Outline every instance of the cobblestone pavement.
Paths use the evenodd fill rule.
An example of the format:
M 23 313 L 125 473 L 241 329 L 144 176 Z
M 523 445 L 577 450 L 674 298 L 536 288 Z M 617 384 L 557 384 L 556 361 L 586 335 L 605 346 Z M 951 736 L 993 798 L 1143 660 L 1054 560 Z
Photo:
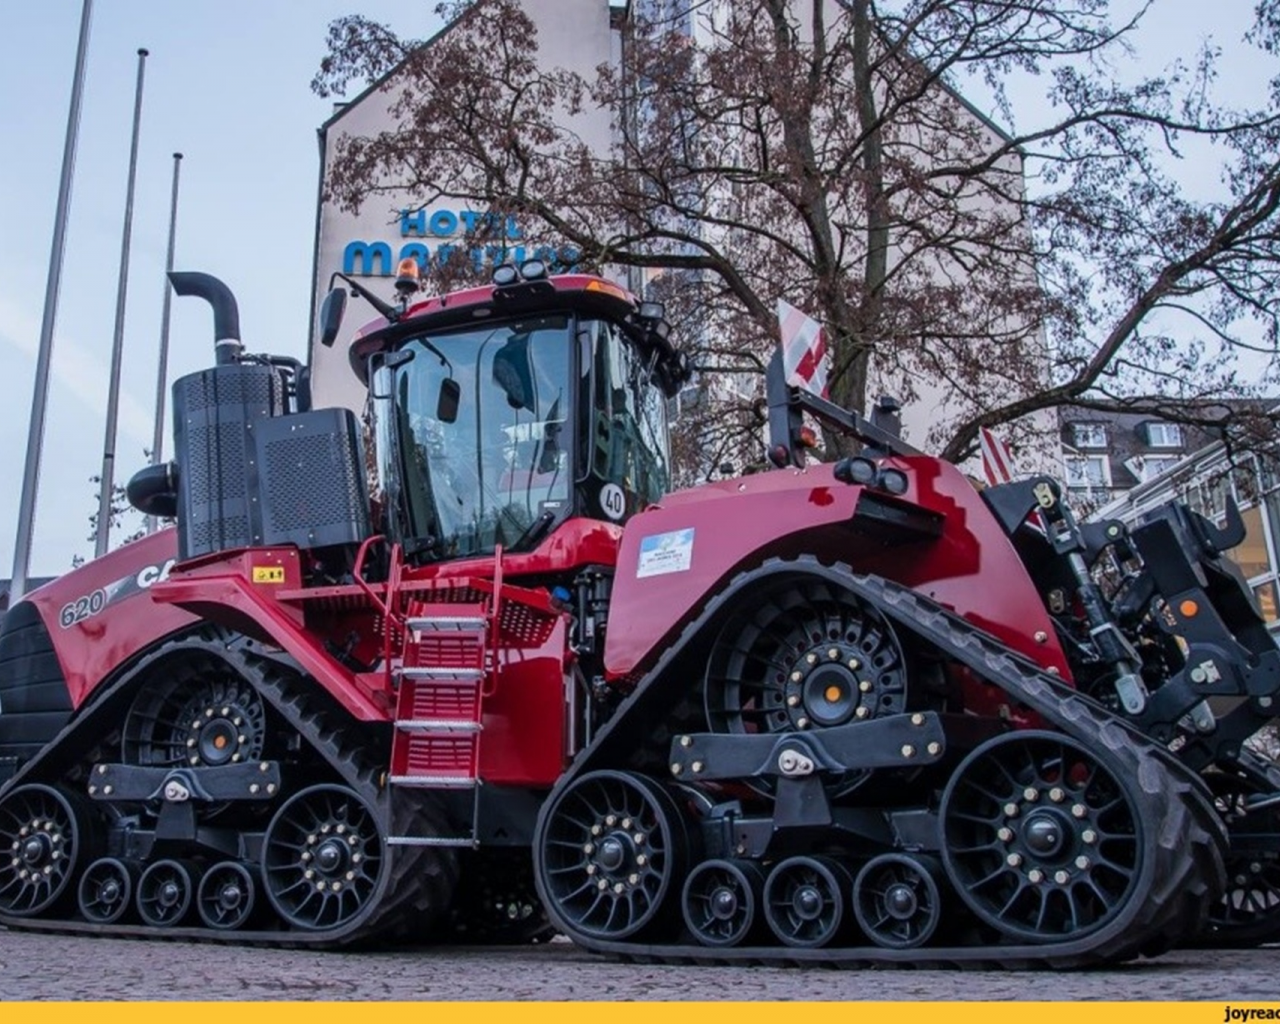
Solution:
M 108 940 L 12 933 L 0 929 L 0 1000 L 90 999 L 169 1000 L 480 1000 L 722 1000 L 953 1000 L 1088 999 L 1199 1000 L 1218 1002 L 1280 1000 L 1280 948 L 1213 953 L 1186 951 L 1105 971 L 1033 974 L 943 971 L 855 971 L 634 966 L 607 962 L 561 941 L 542 946 L 480 950 L 448 948 L 355 953 L 323 953 L 153 941 Z

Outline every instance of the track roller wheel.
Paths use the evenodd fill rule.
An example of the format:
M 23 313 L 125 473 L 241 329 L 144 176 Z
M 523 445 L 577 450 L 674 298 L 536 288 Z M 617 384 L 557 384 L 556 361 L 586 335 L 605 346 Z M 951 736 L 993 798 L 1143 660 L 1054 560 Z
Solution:
M 233 930 L 243 927 L 252 916 L 255 908 L 256 886 L 251 871 L 244 865 L 234 861 L 223 861 L 209 868 L 202 879 L 198 890 L 196 902 L 199 915 L 205 925 L 215 930 Z
M 763 869 L 756 862 L 714 859 L 699 864 L 689 875 L 682 891 L 682 909 L 685 923 L 696 940 L 704 946 L 727 947 L 740 945 L 755 929 L 764 877 Z
M 537 846 L 536 875 L 544 897 L 569 931 L 600 939 L 617 940 L 654 930 L 662 922 L 673 882 L 683 874 L 688 842 L 682 817 L 671 795 L 653 779 L 629 772 L 607 770 L 583 775 L 563 791 L 546 814 Z
M 794 856 L 778 863 L 769 874 L 764 887 L 765 919 L 774 934 L 785 946 L 815 948 L 828 945 L 840 934 L 845 917 L 845 893 L 851 887 L 852 879 L 843 866 L 827 857 Z
M 120 920 L 130 908 L 138 872 L 136 865 L 115 858 L 105 857 L 90 863 L 81 878 L 78 890 L 78 905 L 81 915 L 88 921 L 98 924 L 109 924 Z
M 164 928 L 176 926 L 186 917 L 192 902 L 195 885 L 191 867 L 181 861 L 165 859 L 153 863 L 146 868 L 137 884 L 136 904 L 139 916 L 146 925 Z
M 1002 735 L 980 746 L 957 768 L 943 796 L 940 813 L 944 835 L 943 854 L 947 874 L 965 902 L 986 923 L 1018 941 L 1044 942 L 1091 934 L 1121 913 L 1135 893 L 1144 867 L 1145 840 L 1134 783 L 1075 740 L 1057 733 L 1024 732 Z
M 859 927 L 878 946 L 894 949 L 914 948 L 925 944 L 934 934 L 941 918 L 941 901 L 936 877 L 941 867 L 906 854 L 888 853 L 872 858 L 860 871 L 853 885 L 853 907 Z
M 70 880 L 76 872 L 86 837 L 86 821 L 74 803 L 60 791 L 46 785 L 35 784 L 17 788 L 0 800 L 0 911 L 18 917 L 35 916 L 54 906 L 68 890 Z
M 372 909 L 381 875 L 387 864 L 385 839 L 374 808 L 355 792 L 343 786 L 324 784 L 302 790 L 281 806 L 269 824 L 263 840 L 264 888 L 273 907 L 290 926 L 308 930 L 328 929 L 348 924 Z

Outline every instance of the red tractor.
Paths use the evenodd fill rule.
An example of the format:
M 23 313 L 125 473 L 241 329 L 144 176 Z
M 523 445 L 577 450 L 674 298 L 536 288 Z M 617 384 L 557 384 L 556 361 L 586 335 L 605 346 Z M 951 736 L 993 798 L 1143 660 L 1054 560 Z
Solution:
M 1138 526 L 1078 525 L 1048 477 L 978 492 L 953 465 L 914 451 L 883 427 L 785 385 L 776 364 L 769 383 L 772 470 L 670 493 L 664 402 L 689 376 L 660 308 L 592 275 L 554 276 L 534 262 L 496 271 L 494 284 L 411 304 L 408 274 L 396 306 L 358 289 L 383 315 L 351 345 L 351 367 L 370 389 L 370 438 L 349 410 L 311 408 L 306 367 L 243 351 L 231 293 L 207 275 L 174 274 L 175 289 L 213 304 L 218 363 L 174 384 L 175 463 L 138 473 L 128 489 L 136 506 L 178 524 L 74 571 L 13 607 L 0 628 L 0 922 L 11 928 L 334 945 L 404 936 L 526 942 L 558 930 L 590 950 L 656 959 L 1068 966 L 1127 958 L 1191 939 L 1256 943 L 1280 932 L 1280 775 L 1243 742 L 1270 720 L 1280 681 L 1280 655 L 1224 551 L 1238 540 L 1238 514 L 1223 530 L 1173 504 Z M 804 411 L 861 441 L 859 456 L 805 466 L 799 438 Z M 335 290 L 321 313 L 322 340 L 332 343 L 347 293 Z

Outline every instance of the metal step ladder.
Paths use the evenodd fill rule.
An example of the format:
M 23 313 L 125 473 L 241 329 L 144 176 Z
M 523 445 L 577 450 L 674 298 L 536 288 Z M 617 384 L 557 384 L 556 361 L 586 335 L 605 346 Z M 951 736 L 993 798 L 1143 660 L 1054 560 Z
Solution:
M 438 603 L 416 605 L 404 622 L 405 640 L 402 663 L 395 673 L 399 688 L 388 785 L 402 789 L 445 791 L 472 789 L 471 835 L 441 836 L 389 836 L 389 845 L 477 847 L 480 788 L 479 758 L 485 688 L 489 676 L 488 641 L 490 618 L 486 606 Z

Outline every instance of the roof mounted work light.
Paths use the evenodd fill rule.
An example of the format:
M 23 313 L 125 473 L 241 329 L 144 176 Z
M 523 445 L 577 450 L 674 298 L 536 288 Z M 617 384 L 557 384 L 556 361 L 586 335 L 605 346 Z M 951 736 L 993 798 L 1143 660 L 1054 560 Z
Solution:
M 514 265 L 510 264 L 503 264 L 494 268 L 491 279 L 493 284 L 498 287 L 505 287 L 517 283 L 520 279 L 519 273 Z
M 531 281 L 545 278 L 548 274 L 548 269 L 546 263 L 539 259 L 531 259 L 522 263 L 519 268 L 520 276 L 527 281 Z

